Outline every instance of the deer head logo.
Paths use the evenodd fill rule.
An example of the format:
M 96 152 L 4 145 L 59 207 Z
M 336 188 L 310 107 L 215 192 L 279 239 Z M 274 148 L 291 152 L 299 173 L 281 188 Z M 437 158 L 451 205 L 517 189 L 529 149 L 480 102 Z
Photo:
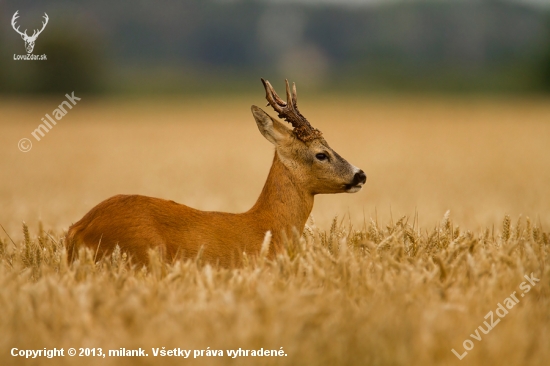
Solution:
M 42 29 L 38 30 L 34 30 L 33 34 L 30 36 L 27 35 L 27 29 L 23 32 L 19 31 L 19 26 L 16 27 L 16 20 L 19 16 L 17 10 L 12 19 L 11 23 L 14 30 L 19 34 L 20 34 L 25 43 L 25 47 L 28 54 L 32 53 L 37 38 L 47 25 L 49 19 L 46 12 L 44 16 L 45 21 L 41 23 L 43 24 Z

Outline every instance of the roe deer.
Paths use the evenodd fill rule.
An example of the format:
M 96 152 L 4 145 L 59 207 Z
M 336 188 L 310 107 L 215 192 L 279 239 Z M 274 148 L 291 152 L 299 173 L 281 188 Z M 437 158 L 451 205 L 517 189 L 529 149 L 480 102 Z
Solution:
M 268 81 L 261 79 L 265 89 L 267 100 L 281 118 L 292 124 L 293 131 L 255 105 L 251 109 L 260 133 L 275 146 L 275 153 L 267 180 L 255 205 L 247 212 L 238 214 L 202 211 L 171 201 L 137 195 L 117 195 L 102 202 L 93 208 L 79 221 L 70 227 L 67 235 L 68 257 L 71 262 L 79 245 L 86 245 L 100 257 L 111 253 L 117 245 L 128 254 L 133 263 L 148 264 L 148 249 L 158 248 L 166 259 L 192 258 L 200 254 L 203 260 L 226 267 L 240 265 L 243 253 L 254 256 L 260 253 L 263 240 L 269 230 L 272 234 L 271 243 L 267 255 L 269 259 L 283 251 L 285 236 L 290 238 L 293 230 L 302 232 L 312 209 L 315 194 L 358 192 L 366 181 L 366 176 L 363 171 L 349 163 L 329 147 L 319 130 L 313 128 L 297 107 L 296 87 L 293 83 L 292 93 L 286 80 L 287 102 L 281 99 Z

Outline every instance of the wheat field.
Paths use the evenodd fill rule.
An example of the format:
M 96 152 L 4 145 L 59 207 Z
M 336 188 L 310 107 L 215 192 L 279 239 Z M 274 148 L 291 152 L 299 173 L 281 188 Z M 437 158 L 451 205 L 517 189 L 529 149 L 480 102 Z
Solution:
M 154 251 L 148 268 L 130 268 L 123 252 L 94 264 L 92 253 L 82 251 L 73 266 L 67 266 L 62 233 L 98 202 L 118 193 L 134 193 L 170 199 L 199 209 L 241 212 L 253 206 L 267 175 L 274 149 L 258 132 L 249 109 L 251 104 L 265 105 L 262 96 L 220 98 L 97 99 L 85 97 L 38 142 L 30 134 L 63 99 L 1 100 L 0 169 L 0 365 L 116 365 L 134 364 L 261 365 L 374 365 L 485 364 L 544 365 L 550 361 L 550 271 L 546 265 L 550 249 L 550 104 L 546 99 L 492 98 L 397 98 L 301 97 L 300 109 L 338 153 L 365 171 L 369 179 L 360 193 L 317 197 L 312 216 L 302 235 L 290 239 L 283 254 L 272 261 L 250 257 L 243 268 L 229 269 L 214 268 L 195 258 L 173 264 L 162 263 Z M 148 357 L 67 356 L 68 348 L 89 352 L 142 348 Z M 12 354 L 14 350 L 64 349 L 64 357 L 27 359 Z M 162 350 L 190 351 L 189 358 L 153 356 Z M 33 148 L 24 154 L 16 146 L 21 138 L 31 138 Z M 250 351 L 269 350 L 278 356 L 251 356 Z M 233 358 L 227 352 L 248 349 L 250 355 Z

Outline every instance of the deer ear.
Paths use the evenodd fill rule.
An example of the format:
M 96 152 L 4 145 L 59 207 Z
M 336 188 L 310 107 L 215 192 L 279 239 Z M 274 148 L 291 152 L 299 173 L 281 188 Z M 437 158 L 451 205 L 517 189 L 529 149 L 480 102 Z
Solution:
M 254 117 L 259 130 L 264 137 L 273 144 L 277 146 L 282 144 L 290 139 L 292 135 L 292 131 L 283 124 L 269 115 L 260 108 L 254 105 L 250 108 Z

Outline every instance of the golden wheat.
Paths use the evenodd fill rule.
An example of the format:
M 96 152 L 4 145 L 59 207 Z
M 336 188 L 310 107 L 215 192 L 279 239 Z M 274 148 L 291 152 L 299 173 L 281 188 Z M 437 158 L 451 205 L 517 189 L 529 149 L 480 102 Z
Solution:
M 229 270 L 202 265 L 200 257 L 168 265 L 153 251 L 148 268 L 130 267 L 125 255 L 119 251 L 97 263 L 92 252 L 82 250 L 74 266 L 68 266 L 62 237 L 41 230 L 33 237 L 24 224 L 24 240 L 15 243 L 7 239 L 0 242 L 0 344 L 2 364 L 22 364 L 23 359 L 9 355 L 11 349 L 75 348 L 130 349 L 144 348 L 150 357 L 141 358 L 62 357 L 54 359 L 55 364 L 181 364 L 180 358 L 153 358 L 152 348 L 199 350 L 222 350 L 224 357 L 197 357 L 192 364 L 222 365 L 235 363 L 226 350 L 284 349 L 287 356 L 274 358 L 239 357 L 238 364 L 328 365 L 341 364 L 449 364 L 459 360 L 450 349 L 464 351 L 462 344 L 484 320 L 484 316 L 517 289 L 526 274 L 541 279 L 493 330 L 482 338 L 466 356 L 468 364 L 543 364 L 550 359 L 548 345 L 550 270 L 545 264 L 550 253 L 550 235 L 534 224 L 509 227 L 506 218 L 501 231 L 512 230 L 518 234 L 508 239 L 504 233 L 492 240 L 483 229 L 479 234 L 458 229 L 450 230 L 453 224 L 447 213 L 439 226 L 431 233 L 414 228 L 405 217 L 382 228 L 372 220 L 368 229 L 356 230 L 335 219 L 329 232 L 322 232 L 311 221 L 303 235 L 289 239 L 286 253 L 271 262 L 262 257 L 250 259 L 243 268 Z M 43 364 L 45 360 L 38 358 L 24 363 Z

